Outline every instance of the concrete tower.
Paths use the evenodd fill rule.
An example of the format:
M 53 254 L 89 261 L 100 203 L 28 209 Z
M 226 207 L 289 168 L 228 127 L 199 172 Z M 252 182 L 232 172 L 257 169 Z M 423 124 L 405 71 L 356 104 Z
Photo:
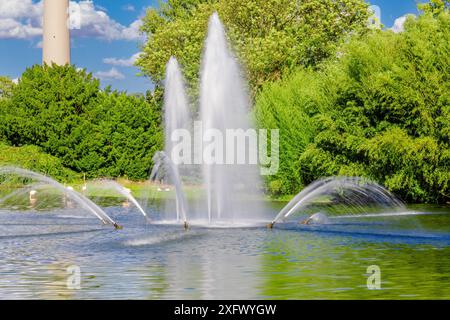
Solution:
M 54 63 L 59 65 L 70 64 L 70 33 L 68 25 L 69 14 L 68 10 L 69 6 L 69 0 L 44 0 L 44 15 L 43 46 L 43 63 L 50 65 Z

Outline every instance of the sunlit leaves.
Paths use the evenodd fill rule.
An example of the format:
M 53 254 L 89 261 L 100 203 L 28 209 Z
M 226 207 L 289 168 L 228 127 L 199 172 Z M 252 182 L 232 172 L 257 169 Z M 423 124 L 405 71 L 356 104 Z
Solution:
M 324 0 L 304 0 L 300 1 L 284 0 L 219 0 L 215 1 L 197 0 L 183 1 L 173 0 L 163 4 L 160 10 L 148 9 L 142 29 L 148 36 L 148 40 L 143 49 L 144 55 L 137 61 L 137 65 L 157 84 L 161 84 L 164 76 L 164 67 L 171 55 L 176 56 L 182 66 L 189 85 L 191 94 L 195 97 L 198 90 L 199 65 L 209 16 L 216 10 L 227 29 L 231 44 L 247 72 L 247 76 L 253 89 L 258 89 L 263 83 L 280 79 L 283 73 L 298 66 L 314 66 L 333 55 L 337 46 L 350 34 L 365 30 L 368 17 L 367 4 L 361 0 L 344 0 L 340 1 Z

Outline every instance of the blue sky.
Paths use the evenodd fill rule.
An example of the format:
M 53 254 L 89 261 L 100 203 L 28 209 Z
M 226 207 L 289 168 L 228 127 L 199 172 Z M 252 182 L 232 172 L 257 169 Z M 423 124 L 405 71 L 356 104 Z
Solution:
M 145 8 L 159 5 L 157 0 L 95 0 L 91 1 L 77 0 L 72 2 L 80 5 L 81 11 L 81 29 L 72 32 L 72 63 L 78 67 L 85 68 L 101 79 L 102 85 L 111 85 L 113 89 L 124 90 L 131 92 L 144 92 L 153 87 L 148 78 L 137 76 L 139 69 L 131 65 L 134 57 L 139 53 L 139 47 L 143 40 L 137 31 L 139 24 L 139 19 L 144 14 Z M 42 59 L 41 46 L 41 24 L 42 4 L 40 0 L 0 0 L 0 75 L 6 75 L 13 79 L 18 78 L 25 68 L 34 64 L 40 64 Z M 417 0 L 371 0 L 370 4 L 380 7 L 381 21 L 386 28 L 392 27 L 397 19 L 407 14 L 417 14 Z

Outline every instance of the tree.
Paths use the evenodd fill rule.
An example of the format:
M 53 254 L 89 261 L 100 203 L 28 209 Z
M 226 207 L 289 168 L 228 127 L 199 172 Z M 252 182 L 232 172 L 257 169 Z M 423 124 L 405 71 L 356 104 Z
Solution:
M 269 177 L 269 184 L 284 186 L 282 192 L 297 192 L 301 187 L 320 177 L 336 175 L 362 176 L 378 181 L 405 200 L 425 202 L 447 202 L 450 198 L 450 91 L 450 58 L 450 16 L 447 11 L 436 15 L 426 14 L 414 19 L 407 19 L 404 32 L 397 34 L 390 31 L 375 31 L 365 35 L 355 37 L 341 48 L 339 57 L 327 62 L 320 71 L 299 71 L 274 87 L 270 86 L 265 87 L 258 99 L 255 111 L 261 124 L 280 129 L 281 133 L 292 137 L 292 143 L 280 150 L 280 171 L 275 177 Z
M 433 15 L 439 15 L 439 14 L 449 10 L 450 8 L 450 1 L 448 0 L 430 0 L 430 2 L 418 4 L 418 8 L 421 10 L 426 13 L 429 13 Z
M 286 77 L 281 81 L 264 85 L 256 100 L 254 111 L 256 122 L 261 129 L 279 129 L 279 169 L 277 173 L 266 177 L 267 181 L 267 188 L 270 193 L 276 195 L 296 193 L 305 186 L 304 176 L 300 167 L 300 158 L 305 149 L 313 140 L 317 133 L 314 122 L 314 116 L 332 103 L 331 97 L 327 95 L 324 89 L 323 77 L 315 71 L 310 69 L 305 70 L 301 69 Z
M 302 156 L 300 162 L 311 176 L 333 175 L 338 174 L 367 176 L 380 182 L 405 199 L 411 201 L 442 202 L 448 201 L 450 188 L 450 97 L 448 89 L 450 85 L 449 58 L 450 16 L 446 13 L 434 18 L 426 15 L 415 20 L 411 18 L 405 26 L 405 32 L 397 35 L 390 32 L 375 34 L 352 41 L 346 48 L 344 56 L 336 68 L 335 74 L 340 83 L 335 83 L 338 96 L 333 109 L 322 115 L 318 122 L 320 132 Z M 328 70 L 328 74 L 332 76 L 334 70 Z
M 182 1 L 178 0 L 170 0 L 159 9 L 150 8 L 143 20 L 142 31 L 147 34 L 148 41 L 143 48 L 144 54 L 138 59 L 137 64 L 154 83 L 161 86 L 164 75 L 165 66 L 171 55 L 179 60 L 194 96 L 198 86 L 199 65 L 209 17 L 213 12 L 217 11 L 228 32 L 231 43 L 245 67 L 249 81 L 255 90 L 265 82 L 280 79 L 284 71 L 300 66 L 315 66 L 334 54 L 337 46 L 350 34 L 366 29 L 369 15 L 367 4 L 361 0 L 344 0 L 340 1 L 324 0 L 305 0 L 301 1 L 283 0 L 219 0 L 215 1 L 199 0 Z
M 72 66 L 43 66 L 35 65 L 24 72 L 18 85 L 14 87 L 7 106 L 0 113 L 0 135 L 13 146 L 36 145 L 46 152 L 61 159 L 63 165 L 77 172 L 86 172 L 91 178 L 100 175 L 113 177 L 124 175 L 134 179 L 146 178 L 151 167 L 151 159 L 154 152 L 159 149 L 162 142 L 161 133 L 160 106 L 153 100 L 148 100 L 144 97 L 129 96 L 124 93 L 112 92 L 107 89 L 102 91 L 98 80 L 84 70 L 78 70 Z

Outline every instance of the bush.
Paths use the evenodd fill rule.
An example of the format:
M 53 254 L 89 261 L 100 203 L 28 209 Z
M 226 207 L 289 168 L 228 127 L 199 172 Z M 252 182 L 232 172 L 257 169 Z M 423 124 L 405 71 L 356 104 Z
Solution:
M 363 36 L 355 37 L 340 50 L 339 57 L 327 63 L 321 71 L 308 72 L 302 71 L 275 86 L 267 86 L 258 99 L 259 119 L 261 126 L 277 127 L 293 140 L 280 150 L 281 163 L 278 175 L 269 180 L 282 179 L 285 183 L 294 182 L 282 192 L 298 191 L 300 185 L 308 183 L 320 177 L 334 175 L 357 175 L 375 179 L 406 200 L 429 202 L 447 202 L 450 197 L 450 62 L 450 17 L 447 9 L 439 14 L 425 14 L 416 19 L 409 17 L 405 25 L 405 32 L 398 34 L 388 31 L 376 31 Z M 289 98 L 296 92 L 303 92 L 293 103 Z M 304 137 L 309 137 L 310 143 L 306 145 Z
M 151 167 L 151 156 L 161 146 L 160 107 L 157 101 L 106 90 L 100 90 L 99 82 L 83 70 L 78 70 L 71 66 L 41 66 L 35 65 L 24 72 L 18 85 L 13 88 L 12 96 L 0 110 L 0 134 L 6 141 L 14 146 L 37 145 L 44 151 L 61 159 L 63 165 L 77 172 L 86 172 L 89 177 L 104 176 L 115 177 L 124 175 L 134 179 L 146 178 Z
M 301 70 L 279 83 L 266 85 L 257 97 L 254 112 L 258 127 L 266 129 L 279 129 L 280 134 L 279 141 L 279 170 L 277 174 L 267 177 L 270 191 L 275 191 L 272 187 L 272 181 L 277 185 L 275 193 L 291 194 L 302 188 L 304 183 L 299 165 L 300 157 L 308 144 L 312 142 L 315 134 L 315 127 L 312 118 L 319 113 L 321 109 L 326 108 L 330 102 L 324 91 L 323 85 L 315 72 L 311 70 Z
M 41 173 L 50 176 L 60 182 L 69 182 L 81 177 L 71 170 L 64 167 L 59 159 L 53 156 L 51 156 L 42 152 L 39 147 L 33 146 L 13 147 L 0 143 L 0 166 L 16 166 Z

